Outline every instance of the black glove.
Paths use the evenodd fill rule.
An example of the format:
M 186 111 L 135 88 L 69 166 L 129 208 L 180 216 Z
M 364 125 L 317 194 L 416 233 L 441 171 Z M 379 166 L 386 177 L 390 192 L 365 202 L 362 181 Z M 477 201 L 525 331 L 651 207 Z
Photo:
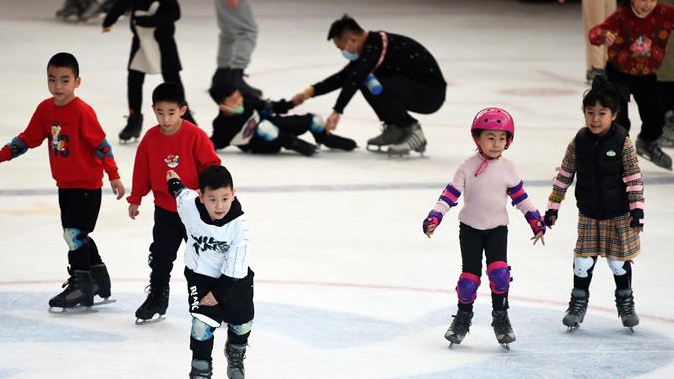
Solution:
M 634 228 L 639 227 L 643 227 L 644 225 L 642 221 L 644 217 L 644 213 L 643 209 L 636 208 L 630 211 L 630 227 Z
M 167 183 L 168 189 L 170 194 L 171 194 L 175 197 L 179 194 L 182 189 L 186 188 L 180 180 L 180 179 L 176 178 L 172 178 L 167 181 Z
M 550 227 L 554 225 L 558 218 L 558 210 L 556 209 L 547 209 L 544 216 L 544 221 L 546 225 L 546 226 Z M 555 220 L 553 221 L 552 217 L 553 218 L 554 216 Z

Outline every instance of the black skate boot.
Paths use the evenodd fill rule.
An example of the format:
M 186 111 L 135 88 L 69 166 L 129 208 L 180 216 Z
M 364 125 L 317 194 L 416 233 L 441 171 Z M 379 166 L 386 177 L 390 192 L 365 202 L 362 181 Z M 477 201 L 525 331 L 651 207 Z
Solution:
M 240 91 L 243 96 L 247 96 L 251 97 L 260 98 L 262 97 L 262 91 L 256 88 L 251 86 L 244 81 L 244 76 L 243 69 L 229 68 L 226 73 L 226 81 L 232 85 Z
M 93 303 L 92 280 L 90 271 L 75 270 L 67 269 L 70 275 L 69 279 L 63 284 L 64 290 L 59 294 L 49 300 L 50 312 L 54 313 L 51 308 L 61 308 L 61 312 L 70 308 L 74 308 L 78 306 L 91 307 Z
M 637 138 L 636 143 L 636 151 L 638 155 L 646 159 L 651 161 L 658 166 L 666 169 L 672 171 L 672 160 L 670 156 L 662 150 L 658 140 L 647 143 L 643 140 L 641 138 Z
M 454 344 L 460 344 L 467 334 L 472 323 L 473 312 L 469 311 L 458 310 L 456 315 L 451 316 L 454 318 L 450 326 L 446 332 L 444 336 L 450 343 L 450 347 Z
M 138 139 L 140 135 L 142 128 L 143 119 L 143 115 L 138 113 L 131 113 L 128 117 L 126 126 L 123 129 L 119 134 L 119 138 L 121 143 L 127 142 L 133 138 Z
M 663 132 L 659 140 L 660 146 L 663 147 L 674 147 L 674 110 L 668 110 L 665 114 L 665 122 L 663 128 Z
M 62 21 L 66 21 L 72 17 L 78 17 L 78 16 L 82 10 L 80 9 L 79 0 L 66 0 L 62 8 L 56 12 L 56 18 Z
M 509 344 L 516 340 L 508 315 L 507 310 L 492 310 L 492 316 L 493 320 L 491 326 L 493 327 L 495 335 L 497 340 L 505 349 L 509 350 Z
M 398 143 L 405 137 L 405 133 L 403 129 L 391 124 L 382 124 L 382 133 L 379 135 L 368 140 L 367 143 L 367 149 L 371 151 L 381 151 L 381 147 Z
M 572 290 L 571 297 L 567 311 L 562 321 L 564 325 L 568 327 L 568 331 L 572 331 L 574 328 L 578 328 L 583 321 L 586 313 L 589 300 L 589 292 L 579 288 L 573 288 Z
M 632 289 L 619 289 L 615 291 L 615 297 L 616 307 L 618 311 L 618 314 L 621 319 L 623 326 L 627 328 L 632 332 L 634 332 L 633 327 L 639 324 L 639 318 L 635 310 L 633 293 Z
M 284 148 L 295 151 L 303 155 L 310 157 L 316 152 L 317 146 L 292 135 L 284 135 L 278 137 L 282 139 L 282 144 Z
M 193 359 L 191 365 L 191 370 L 189 374 L 189 379 L 212 379 L 212 363 L 208 361 L 204 360 Z
M 399 142 L 388 147 L 388 151 L 389 155 L 405 155 L 413 151 L 423 154 L 426 148 L 427 142 L 420 125 L 416 123 L 404 129 L 405 137 Z
M 101 4 L 96 0 L 89 0 L 82 2 L 83 8 L 82 6 L 82 11 L 79 15 L 79 19 L 81 22 L 85 22 L 95 17 L 100 15 L 100 10 Z
M 228 364 L 227 369 L 227 377 L 230 379 L 245 379 L 245 371 L 243 361 L 245 358 L 246 348 L 247 344 L 232 344 L 227 341 L 225 348 L 225 355 L 227 359 Z
M 111 295 L 111 283 L 109 275 L 105 263 L 100 264 L 94 265 L 91 266 L 92 285 L 92 290 L 93 296 L 97 295 L 106 301 Z
M 331 149 L 340 149 L 346 151 L 350 151 L 356 148 L 358 146 L 354 140 L 329 133 L 324 130 L 324 131 L 317 133 L 312 132 L 315 140 L 319 145 L 324 145 Z
M 135 313 L 137 325 L 150 322 L 155 322 L 163 320 L 163 316 L 166 312 L 169 301 L 169 293 L 170 291 L 168 286 L 160 287 L 153 287 L 149 286 L 145 289 L 148 293 L 147 297 L 143 304 L 139 307 Z M 154 318 L 157 313 L 158 317 Z

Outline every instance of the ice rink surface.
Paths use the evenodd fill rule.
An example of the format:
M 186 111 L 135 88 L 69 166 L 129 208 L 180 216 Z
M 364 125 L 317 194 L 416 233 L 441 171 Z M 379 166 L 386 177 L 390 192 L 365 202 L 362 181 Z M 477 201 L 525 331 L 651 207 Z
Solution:
M 502 106 L 513 114 L 517 126 L 514 144 L 504 155 L 515 161 L 536 204 L 543 212 L 554 173 L 572 136 L 584 124 L 580 107 L 584 90 L 584 51 L 580 4 L 528 4 L 506 0 L 331 1 L 251 0 L 260 30 L 248 81 L 274 99 L 288 97 L 341 68 L 346 62 L 326 37 L 329 24 L 347 11 L 367 29 L 407 34 L 423 43 L 437 58 L 449 84 L 446 104 L 435 114 L 418 116 L 429 142 L 426 157 L 391 158 L 364 150 L 365 140 L 379 133 L 379 123 L 359 94 L 349 103 L 337 133 L 355 138 L 361 147 L 350 153 L 322 150 L 311 159 L 287 152 L 274 157 L 251 156 L 230 148 L 219 152 L 224 164 L 232 171 L 238 195 L 253 227 L 256 317 L 245 364 L 248 379 L 319 379 L 571 378 L 598 379 L 674 377 L 674 299 L 672 295 L 674 188 L 673 174 L 641 160 L 646 186 L 646 230 L 642 237 L 642 255 L 635 261 L 633 283 L 641 323 L 632 334 L 621 326 L 613 301 L 614 282 L 604 260 L 600 260 L 592 282 L 589 312 L 581 328 L 569 334 L 561 323 L 572 285 L 572 252 L 576 236 L 577 211 L 571 190 L 561 209 L 559 224 L 546 235 L 546 246 L 531 246 L 529 228 L 515 208 L 510 211 L 509 261 L 513 271 L 510 316 L 517 338 L 509 353 L 497 344 L 490 326 L 490 299 L 486 280 L 478 293 L 473 327 L 462 345 L 449 349 L 443 335 L 456 309 L 454 287 L 460 273 L 457 210 L 451 211 L 432 240 L 421 234 L 421 222 L 460 163 L 475 151 L 468 129 L 474 113 L 485 106 Z M 115 201 L 107 186 L 96 231 L 92 234 L 111 273 L 115 303 L 102 306 L 92 313 L 57 315 L 47 313 L 47 302 L 66 277 L 66 246 L 61 236 L 57 198 L 44 145 L 0 167 L 0 379 L 93 378 L 186 378 L 190 364 L 189 329 L 181 252 L 173 272 L 171 303 L 165 322 L 136 327 L 133 312 L 142 303 L 149 270 L 146 264 L 152 224 L 152 198 L 144 199 L 139 219 L 129 220 L 126 200 Z M 72 51 L 80 60 L 82 84 L 76 93 L 94 107 L 111 143 L 125 185 L 130 189 L 135 144 L 118 145 L 117 136 L 126 115 L 126 66 L 131 37 L 126 18 L 105 35 L 98 24 L 64 24 L 53 19 L 61 0 L 0 0 L 0 95 L 4 110 L 0 122 L 0 141 L 6 142 L 25 128 L 38 102 L 47 97 L 46 62 L 57 51 Z M 194 116 L 208 134 L 217 109 L 206 93 L 215 65 L 218 32 L 211 0 L 184 0 L 176 37 L 183 66 L 182 77 Z M 335 93 L 311 100 L 292 112 L 330 115 Z M 225 378 L 224 331 L 215 333 L 214 377 Z M 148 76 L 145 83 L 145 130 L 155 121 L 148 100 L 161 77 Z M 639 130 L 633 107 L 633 139 Z

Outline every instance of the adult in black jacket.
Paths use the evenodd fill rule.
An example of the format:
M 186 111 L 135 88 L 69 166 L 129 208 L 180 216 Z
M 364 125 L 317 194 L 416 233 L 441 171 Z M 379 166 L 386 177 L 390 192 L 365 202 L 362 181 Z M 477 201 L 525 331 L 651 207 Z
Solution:
M 340 93 L 333 109 L 333 113 L 326 119 L 326 128 L 331 131 L 335 129 L 346 106 L 357 91 L 361 92 L 384 125 L 383 134 L 368 140 L 368 145 L 380 147 L 389 145 L 389 152 L 398 153 L 408 153 L 412 150 L 423 152 L 426 146 L 426 140 L 418 122 L 409 112 L 429 114 L 438 110 L 444 102 L 447 84 L 436 60 L 426 48 L 416 41 L 406 36 L 380 31 L 374 32 L 366 31 L 351 17 L 345 15 L 331 24 L 328 37 L 350 62 L 340 71 L 296 94 L 293 98 L 294 104 L 300 104 L 310 97 L 319 96 L 340 88 Z

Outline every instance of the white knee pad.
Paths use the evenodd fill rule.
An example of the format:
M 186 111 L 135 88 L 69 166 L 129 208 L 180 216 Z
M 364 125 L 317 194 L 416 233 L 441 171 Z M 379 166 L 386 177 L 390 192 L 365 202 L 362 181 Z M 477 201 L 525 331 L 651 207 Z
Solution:
M 193 317 L 192 320 L 191 336 L 195 339 L 199 341 L 206 341 L 213 338 L 213 330 L 214 328 L 195 317 Z
M 588 277 L 588 272 L 593 266 L 595 262 L 593 258 L 589 257 L 575 257 L 574 260 L 574 274 L 579 277 L 584 278 Z
M 228 324 L 228 328 L 237 335 L 245 335 L 245 334 L 250 332 L 252 328 L 252 320 L 244 324 L 238 325 Z
M 312 132 L 317 133 L 322 133 L 325 128 L 325 123 L 322 117 L 318 115 L 314 114 L 312 119 L 312 123 L 310 128 Z
M 627 273 L 628 272 L 624 269 L 625 261 L 610 260 L 606 260 L 610 268 L 616 276 L 621 276 Z
M 80 229 L 76 228 L 65 228 L 63 236 L 65 241 L 68 245 L 70 251 L 74 251 L 78 249 L 84 245 L 83 240 L 79 238 L 82 233 Z
M 278 127 L 271 122 L 267 120 L 262 120 L 258 125 L 256 131 L 257 135 L 267 141 L 272 141 L 276 139 L 279 135 L 279 131 Z

